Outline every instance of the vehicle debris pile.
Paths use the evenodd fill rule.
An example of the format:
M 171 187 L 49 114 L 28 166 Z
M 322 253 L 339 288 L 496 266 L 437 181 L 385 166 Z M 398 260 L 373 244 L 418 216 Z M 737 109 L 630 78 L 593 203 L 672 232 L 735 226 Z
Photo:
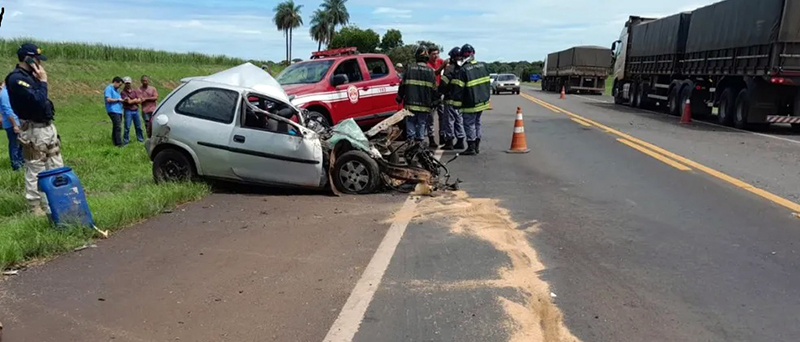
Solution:
M 404 118 L 413 114 L 406 110 L 401 110 L 364 132 L 352 119 L 348 119 L 329 129 L 318 127 L 310 127 L 319 133 L 325 149 L 329 156 L 328 167 L 335 167 L 337 158 L 341 156 L 342 151 L 357 150 L 367 154 L 377 163 L 380 173 L 384 188 L 402 192 L 421 192 L 426 194 L 433 191 L 446 190 L 457 190 L 460 180 L 451 181 L 451 175 L 446 165 L 456 159 L 458 155 L 444 163 L 438 160 L 427 147 L 413 140 L 402 142 L 396 140 L 402 136 L 402 130 L 397 126 Z M 334 178 L 330 180 L 334 191 L 349 192 L 347 188 L 341 188 Z M 331 168 L 330 175 L 336 174 Z

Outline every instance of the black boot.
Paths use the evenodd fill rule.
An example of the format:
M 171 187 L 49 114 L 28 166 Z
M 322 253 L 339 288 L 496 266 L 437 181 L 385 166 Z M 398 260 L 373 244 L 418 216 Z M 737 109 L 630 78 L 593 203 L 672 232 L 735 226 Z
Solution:
M 480 152 L 480 145 L 481 139 L 476 139 L 475 144 L 475 148 L 476 154 L 479 154 Z
M 428 137 L 429 142 L 428 147 L 432 149 L 436 149 L 440 146 L 436 143 L 434 136 L 433 137 L 432 135 Z
M 458 137 L 457 142 L 454 147 L 455 150 L 462 150 L 466 148 L 464 138 L 459 138 Z
M 454 139 L 448 138 L 444 138 L 444 140 L 440 140 L 440 142 L 443 141 L 445 141 L 444 146 L 443 144 L 442 150 L 444 150 L 449 151 L 454 149 L 453 140 Z
M 467 156 L 476 155 L 477 153 L 475 149 L 475 142 L 469 142 L 468 140 L 467 145 L 468 145 L 467 149 L 463 152 L 460 154 Z

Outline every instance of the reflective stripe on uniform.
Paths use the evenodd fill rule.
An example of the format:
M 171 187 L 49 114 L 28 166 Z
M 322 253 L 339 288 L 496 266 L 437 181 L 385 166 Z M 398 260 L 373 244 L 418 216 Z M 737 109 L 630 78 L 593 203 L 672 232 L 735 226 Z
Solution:
M 425 112 L 430 112 L 431 110 L 431 108 L 429 107 L 413 105 L 406 105 L 405 108 L 406 109 L 410 111 Z
M 458 107 L 462 106 L 462 102 L 461 101 L 457 101 L 450 99 L 449 100 L 445 100 L 445 103 L 450 105 L 453 106 Z
M 406 80 L 405 83 L 407 85 L 411 85 L 420 86 L 424 87 L 435 88 L 435 87 L 434 83 L 426 81 L 416 80 Z
M 446 84 L 450 83 L 450 81 L 449 77 L 448 77 L 444 75 L 442 75 L 440 81 L 441 79 L 441 84 Z
M 451 84 L 462 87 L 466 86 L 465 85 L 465 84 L 462 80 L 458 79 L 455 79 L 451 81 Z
M 489 106 L 489 105 L 488 101 L 484 103 L 478 104 L 474 107 L 470 108 L 462 108 L 460 111 L 463 113 L 476 113 L 488 110 Z
M 487 76 L 485 77 L 484 77 L 469 81 L 466 85 L 468 87 L 473 87 L 484 83 L 488 83 L 490 82 L 490 78 L 491 77 Z

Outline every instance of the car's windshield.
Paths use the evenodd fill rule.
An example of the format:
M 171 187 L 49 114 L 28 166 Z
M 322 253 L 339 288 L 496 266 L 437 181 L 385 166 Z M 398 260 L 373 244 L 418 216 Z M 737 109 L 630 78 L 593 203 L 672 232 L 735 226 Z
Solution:
M 311 84 L 319 82 L 326 75 L 328 70 L 333 63 L 333 60 L 323 60 L 319 61 L 311 61 L 294 64 L 288 67 L 275 78 L 281 85 L 300 84 Z
M 516 80 L 516 76 L 512 75 L 500 75 L 498 79 L 498 80 L 503 81 L 514 81 Z

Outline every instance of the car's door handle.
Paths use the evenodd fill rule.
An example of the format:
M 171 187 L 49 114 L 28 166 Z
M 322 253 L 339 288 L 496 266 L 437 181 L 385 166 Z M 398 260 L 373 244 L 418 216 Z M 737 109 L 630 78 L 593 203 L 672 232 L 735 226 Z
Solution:
M 364 88 L 363 86 L 363 90 L 365 90 L 365 91 L 370 89 L 370 87 L 369 86 L 365 86 Z
M 240 135 L 234 135 L 233 140 L 234 142 L 239 143 L 244 143 L 245 141 L 245 137 Z
M 391 83 L 390 86 L 395 86 L 398 84 L 396 83 Z

